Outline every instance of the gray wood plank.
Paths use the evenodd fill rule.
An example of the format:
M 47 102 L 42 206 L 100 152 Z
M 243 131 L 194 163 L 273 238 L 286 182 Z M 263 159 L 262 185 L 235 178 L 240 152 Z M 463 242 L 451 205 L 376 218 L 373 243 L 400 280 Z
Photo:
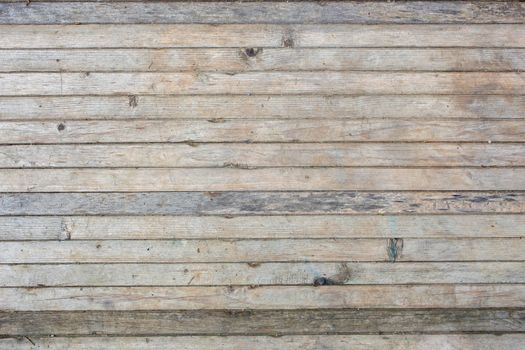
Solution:
M 323 214 L 431 214 L 496 213 L 525 213 L 525 193 L 521 192 L 393 192 L 318 191 L 308 192 L 298 192 L 285 191 L 281 192 L 190 192 L 128 193 L 0 193 L 0 215 L 226 215 Z
M 25 1 L 0 4 L 0 24 L 64 24 L 87 23 L 264 23 L 356 23 L 364 24 L 383 23 L 525 23 L 525 8 L 523 4 L 517 3 L 484 2 L 480 3 L 475 1 L 459 2 L 450 1 L 438 2 L 429 1 L 417 2 L 385 3 L 347 2 L 340 3 L 322 2 L 258 2 L 254 3 L 168 2 L 111 2 L 107 1 L 93 2 L 85 2 L 41 3 L 37 0 L 26 6 Z
M 387 310 L 375 309 L 259 310 L 232 311 L 222 310 L 154 311 L 26 312 L 0 312 L 0 334 L 16 336 L 47 335 L 137 335 L 232 334 L 276 335 L 295 334 L 337 334 L 425 332 L 525 332 L 525 308 L 513 309 L 500 308 L 488 309 L 477 309 L 397 309 Z

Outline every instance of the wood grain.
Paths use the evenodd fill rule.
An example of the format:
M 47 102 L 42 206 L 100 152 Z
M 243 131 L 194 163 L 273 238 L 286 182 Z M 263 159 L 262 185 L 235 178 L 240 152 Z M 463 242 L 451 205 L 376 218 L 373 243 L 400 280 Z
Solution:
M 199 2 L 182 3 L 174 2 L 116 2 L 110 1 L 42 3 L 33 0 L 30 7 L 22 1 L 9 3 L 0 4 L 0 24 L 65 24 L 88 23 L 206 23 L 214 24 L 231 23 L 310 23 L 314 24 L 331 23 L 358 23 L 362 24 L 383 23 L 523 23 L 525 19 L 525 7 L 519 3 L 484 2 L 480 4 L 474 1 L 456 2 L 452 1 L 434 2 L 430 1 L 391 3 L 343 2 L 339 3 L 325 2 L 268 2 L 243 3 Z
M 525 197 L 523 192 L 484 192 L 480 191 L 462 192 L 394 192 L 314 191 L 308 192 L 272 191 L 267 192 L 194 192 L 92 193 L 0 193 L 0 215 L 182 215 L 221 215 L 230 217 L 235 215 L 338 214 L 491 214 L 525 213 Z
M 387 348 L 394 350 L 433 350 L 444 349 L 459 350 L 469 346 L 482 350 L 490 350 L 496 348 L 504 350 L 510 350 L 517 349 L 525 340 L 525 335 L 519 334 L 491 335 L 483 335 L 322 335 L 308 335 L 276 337 L 268 336 L 238 336 L 234 337 L 206 336 L 156 337 L 116 337 L 54 338 L 9 338 L 0 340 L 0 349 L 37 349 L 41 347 L 47 349 L 81 348 L 86 350 L 103 348 L 109 350 L 136 348 L 145 349 L 175 349 L 179 350 L 220 348 L 227 350 L 232 350 L 242 348 L 255 348 L 265 350 L 277 350 L 285 348 L 292 350 L 317 350 L 322 343 L 323 349 L 334 350 L 346 347 L 358 350 L 378 350 Z
M 350 190 L 401 191 L 405 190 L 420 191 L 445 191 L 449 190 L 466 191 L 471 190 L 502 191 L 525 190 L 525 168 L 297 168 L 273 168 L 239 169 L 235 168 L 215 168 L 108 169 L 0 169 L 0 192 L 94 192 L 175 191 L 280 191 Z
M 7 311 L 63 311 L 86 310 L 155 310 L 246 309 L 297 309 L 342 308 L 378 308 L 382 309 L 409 308 L 476 308 L 499 307 L 522 307 L 525 300 L 525 286 L 520 284 L 514 285 L 430 285 L 330 286 L 324 287 L 302 286 L 222 287 L 101 287 L 59 288 L 0 288 L 0 309 Z
M 160 48 L 183 47 L 407 47 L 499 47 L 520 48 L 525 47 L 525 24 L 506 24 L 436 25 L 432 24 L 390 25 L 364 25 L 353 24 L 310 25 L 232 24 L 217 25 L 195 24 L 103 25 L 88 24 L 84 25 L 0 25 L 0 48 Z
M 414 95 L 322 96 L 315 95 L 303 96 L 292 95 L 286 96 L 271 95 L 251 96 L 234 95 L 228 96 L 142 96 L 82 96 L 0 97 L 0 120 L 40 120 L 45 119 L 58 120 L 111 119 L 181 119 L 185 118 L 204 119 L 228 119 L 277 118 L 281 119 L 332 118 L 409 118 L 414 122 L 420 119 L 447 118 L 498 119 L 524 119 L 525 96 L 511 95 L 502 96 L 494 95 Z
M 157 73 L 149 72 L 135 73 L 0 73 L 0 96 L 53 95 L 95 95 L 176 94 L 355 94 L 486 94 L 521 95 L 525 89 L 525 73 L 517 72 L 361 72 L 356 71 L 350 72 L 319 71 L 313 72 L 290 72 L 245 72 L 235 73 L 201 72 Z
M 0 265 L 0 276 L 3 287 L 56 287 L 79 286 L 172 286 L 265 285 L 312 285 L 321 283 L 339 285 L 382 284 L 424 284 L 525 283 L 525 262 L 492 262 L 394 263 L 373 263 L 229 263 L 137 264 L 68 264 L 34 265 L 21 264 L 13 265 Z
M 17 72 L 21 71 L 32 72 L 86 72 L 106 71 L 117 72 L 150 71 L 155 72 L 164 71 L 168 72 L 179 71 L 220 71 L 225 72 L 281 70 L 286 71 L 319 70 L 416 71 L 516 71 L 525 70 L 525 50 L 521 49 L 398 49 L 366 49 L 362 48 L 346 49 L 342 48 L 330 49 L 317 48 L 315 49 L 257 48 L 202 49 L 88 49 L 66 50 L 0 50 L 0 72 Z
M 335 309 L 271 310 L 239 310 L 119 311 L 72 311 L 50 312 L 0 312 L 0 333 L 7 335 L 17 336 L 50 335 L 106 335 L 149 336 L 153 334 L 168 335 L 193 335 L 226 334 L 241 335 L 332 334 L 387 333 L 440 332 L 523 332 L 525 328 L 525 310 L 521 308 L 514 309 L 496 308 L 479 308 L 475 309 Z

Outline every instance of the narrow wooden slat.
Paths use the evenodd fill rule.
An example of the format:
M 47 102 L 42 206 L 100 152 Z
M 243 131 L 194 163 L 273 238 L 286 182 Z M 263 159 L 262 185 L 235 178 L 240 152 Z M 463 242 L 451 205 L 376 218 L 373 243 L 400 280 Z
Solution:
M 257 118 L 383 118 L 409 118 L 413 121 L 424 118 L 490 118 L 494 119 L 517 118 L 525 118 L 525 96 L 516 96 L 436 95 L 432 96 L 422 95 L 323 96 L 276 96 L 244 96 L 238 95 L 224 96 L 82 96 L 42 97 L 0 97 L 0 120 L 25 119 L 62 119 L 66 120 L 85 119 L 140 119 L 161 118 L 167 119 L 196 118 L 203 119 L 232 118 L 248 119 Z
M 229 217 L 234 215 L 332 214 L 434 214 L 525 213 L 525 197 L 523 192 L 387 192 L 322 191 L 304 192 L 279 191 L 275 192 L 189 192 L 123 193 L 0 193 L 0 215 L 224 215 Z
M 224 71 L 228 72 L 247 71 L 286 70 L 284 71 L 320 70 L 435 71 L 504 71 L 525 70 L 524 49 L 347 49 L 259 49 L 247 48 L 235 49 L 161 49 L 157 50 L 139 49 L 22 50 L 0 50 L 0 72 L 37 71 L 75 72 L 116 71 L 128 72 L 137 71 Z
M 510 47 L 525 47 L 525 24 L 471 25 L 349 25 L 298 25 L 244 24 L 216 25 L 192 24 L 166 25 L 160 24 L 138 25 L 98 25 L 41 25 L 37 26 L 25 25 L 0 25 L 0 48 L 110 48 L 131 47 L 135 48 L 188 47 L 374 47 Z
M 50 338 L 8 338 L 0 340 L 0 349 L 7 349 L 11 350 L 44 348 L 53 350 L 71 348 L 81 348 L 86 350 L 99 349 L 113 350 L 130 348 L 151 349 L 175 349 L 179 350 L 220 348 L 227 350 L 254 348 L 265 350 L 277 350 L 285 348 L 292 350 L 318 350 L 321 343 L 325 350 L 334 350 L 344 348 L 349 348 L 357 350 L 380 350 L 388 348 L 394 350 L 419 350 L 464 349 L 469 346 L 479 350 L 489 350 L 493 349 L 510 350 L 518 349 L 525 341 L 525 335 L 519 334 L 493 335 L 485 334 L 481 335 L 317 335 L 285 336 L 281 337 L 263 336 L 232 336 L 228 337 L 206 336 L 158 337 L 120 337 Z
M 412 190 L 416 191 L 479 190 L 525 190 L 525 168 L 392 168 L 269 168 L 247 169 L 181 168 L 163 169 L 94 169 L 0 169 L 0 192 L 94 192 L 175 191 L 275 191 L 356 190 L 395 191 Z
M 65 24 L 88 23 L 208 23 L 212 24 L 231 23 L 357 23 L 365 24 L 382 23 L 523 23 L 525 19 L 525 7 L 519 3 L 484 2 L 482 5 L 474 1 L 460 2 L 449 1 L 445 2 L 425 1 L 421 2 L 383 3 L 349 2 L 335 3 L 299 2 L 242 3 L 200 2 L 183 3 L 173 2 L 103 2 L 91 2 L 40 3 L 32 0 L 30 6 L 26 6 L 24 1 L 0 4 L 0 24 Z
M 146 310 L 245 309 L 275 309 L 362 308 L 473 308 L 496 307 L 522 307 L 525 300 L 525 285 L 429 285 L 333 286 L 323 287 L 301 286 L 229 287 L 112 287 L 44 288 L 29 289 L 25 288 L 0 288 L 0 308 L 6 311 L 60 311 L 87 310 Z
M 486 261 L 498 260 L 517 261 L 525 260 L 525 241 L 520 238 L 458 239 L 408 239 L 398 240 L 396 248 L 392 248 L 393 240 L 381 239 L 330 239 L 220 240 L 183 240 L 161 241 L 144 240 L 91 241 L 63 241 L 59 243 L 51 241 L 28 242 L 22 241 L 1 243 L 5 251 L 0 257 L 0 263 L 109 263 L 122 262 L 177 263 L 204 262 L 234 262 L 341 261 Z
M 161 335 L 216 334 L 236 334 L 240 335 L 253 334 L 263 335 L 308 334 L 335 334 L 429 332 L 525 332 L 525 312 L 524 308 L 514 309 L 497 308 L 489 309 L 472 309 L 346 309 L 282 310 L 234 310 L 142 311 L 86 311 L 52 312 L 0 312 L 0 332 L 5 335 L 22 336 L 43 335 L 125 335 L 132 336 L 157 334 Z
M 514 72 L 408 72 L 321 72 L 252 72 L 230 73 L 208 72 L 152 73 L 22 73 L 0 73 L 0 96 L 53 95 L 177 94 L 400 94 L 522 94 L 525 89 L 525 73 Z
M 70 264 L 36 265 L 0 265 L 0 277 L 3 287 L 112 286 L 188 286 L 247 285 L 308 285 L 324 283 L 329 284 L 390 284 L 497 283 L 525 283 L 525 262 L 491 262 L 439 263 L 375 263 L 247 263 L 169 264 Z
M 402 143 L 394 144 L 389 143 L 343 144 L 269 144 L 199 144 L 197 148 L 186 144 L 90 145 L 22 145 L 0 146 L 0 168 L 77 167 L 223 167 L 238 166 L 242 167 L 325 166 L 457 166 L 525 166 L 525 146 L 520 144 L 474 144 L 470 143 L 458 144 L 419 143 L 413 144 Z
M 206 239 L 221 238 L 225 239 L 254 238 L 262 239 L 271 238 L 401 238 L 518 237 L 525 236 L 525 215 L 492 215 L 486 215 L 376 216 L 246 216 L 225 218 L 212 216 L 208 217 L 172 216 L 77 216 L 55 217 L 0 217 L 1 238 L 5 240 L 48 239 L 64 238 L 85 240 L 124 239 Z
M 523 142 L 525 135 L 525 123 L 517 120 L 489 120 L 485 121 L 469 120 L 429 120 L 390 119 L 386 120 L 374 119 L 359 120 L 341 119 L 318 120 L 314 119 L 296 120 L 242 120 L 238 119 L 224 120 L 211 119 L 207 121 L 201 120 L 181 120 L 173 121 L 159 120 L 107 121 L 52 121 L 42 122 L 10 121 L 0 122 L 0 143 L 9 144 L 84 143 L 103 143 L 186 142 L 193 146 L 195 142 L 368 142 L 391 142 L 395 141 L 412 142 L 465 142 Z

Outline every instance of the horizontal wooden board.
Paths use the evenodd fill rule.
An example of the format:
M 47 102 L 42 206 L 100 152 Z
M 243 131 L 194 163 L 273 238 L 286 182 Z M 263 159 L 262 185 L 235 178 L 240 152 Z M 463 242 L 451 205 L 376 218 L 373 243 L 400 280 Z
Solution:
M 335 262 L 358 261 L 494 261 L 498 260 L 517 261 L 525 260 L 525 240 L 518 238 L 438 239 L 400 239 L 396 242 L 390 239 L 327 239 L 221 240 L 217 239 L 201 240 L 176 240 L 164 241 L 142 240 L 80 241 L 47 241 L 31 242 L 25 241 L 3 242 L 2 246 L 5 251 L 0 257 L 0 263 L 125 263 L 145 262 L 152 263 L 229 262 L 287 262 L 320 261 Z
M 333 168 L 273 168 L 239 169 L 236 167 L 216 169 L 212 168 L 110 169 L 0 169 L 0 192 L 124 192 L 147 191 L 281 191 L 354 190 L 397 191 L 410 190 L 414 191 L 481 190 L 525 190 L 525 168 Z
M 525 7 L 519 3 L 484 2 L 482 5 L 474 1 L 460 2 L 449 1 L 445 2 L 424 1 L 420 2 L 385 3 L 347 2 L 336 3 L 300 2 L 243 3 L 201 2 L 182 3 L 174 2 L 115 2 L 111 1 L 87 2 L 41 3 L 37 0 L 26 6 L 24 1 L 0 4 L 0 24 L 65 24 L 88 23 L 208 23 L 212 24 L 231 23 L 355 23 L 367 24 L 376 23 L 525 23 Z
M 36 349 L 40 348 L 51 349 L 81 348 L 86 350 L 97 349 L 116 350 L 121 349 L 138 348 L 146 350 L 153 349 L 175 349 L 179 350 L 220 348 L 227 350 L 254 348 L 265 350 L 279 350 L 284 348 L 292 350 L 318 350 L 321 343 L 325 350 L 335 350 L 343 348 L 349 348 L 357 350 L 379 350 L 387 348 L 394 350 L 437 350 L 444 349 L 459 350 L 469 346 L 479 350 L 489 350 L 493 349 L 510 350 L 518 349 L 525 341 L 525 335 L 517 334 L 493 335 L 495 334 L 471 335 L 463 335 L 299 335 L 278 337 L 268 336 L 233 336 L 227 337 L 211 336 L 147 337 L 125 337 L 45 338 L 10 338 L 0 339 L 0 349 L 16 350 L 21 349 Z
M 7 144 L 84 143 L 142 143 L 147 142 L 164 143 L 184 142 L 192 146 L 205 142 L 377 142 L 465 142 L 522 142 L 525 137 L 525 122 L 514 120 L 446 120 L 372 119 L 337 119 L 321 120 L 317 119 L 271 120 L 210 119 L 206 121 L 202 120 L 184 120 L 78 121 L 8 121 L 0 122 L 0 143 Z
M 314 191 L 307 192 L 277 191 L 275 192 L 192 192 L 94 193 L 0 193 L 0 215 L 190 215 L 222 215 L 230 217 L 237 215 L 327 214 L 436 214 L 525 213 L 525 196 L 523 192 L 395 192 Z
M 60 311 L 87 310 L 146 310 L 245 309 L 285 309 L 352 308 L 459 308 L 514 307 L 522 307 L 525 301 L 525 285 L 489 285 L 424 285 L 340 286 L 315 287 L 311 286 L 213 287 L 96 287 L 42 288 L 0 288 L 0 309 L 7 311 Z
M 327 118 L 409 118 L 413 121 L 426 118 L 489 118 L 494 119 L 517 118 L 525 119 L 525 96 L 471 95 L 417 95 L 321 96 L 314 95 L 306 96 L 255 95 L 251 96 L 234 95 L 228 96 L 116 96 L 0 97 L 0 120 L 60 119 L 65 120 L 92 119 L 147 119 L 156 118 L 171 119 L 192 118 L 197 119 L 239 118 L 244 120 L 255 118 Z
M 41 265 L 0 265 L 0 279 L 3 287 L 109 286 L 181 286 L 254 285 L 302 285 L 325 284 L 331 285 L 384 284 L 507 283 L 525 283 L 525 262 L 501 262 L 407 263 L 379 263 L 257 263 L 157 264 L 63 264 Z
M 476 144 L 472 143 L 454 144 L 424 143 L 354 143 L 344 144 L 340 143 L 326 144 L 313 143 L 295 144 L 236 144 L 224 144 L 194 144 L 126 144 L 96 145 L 92 144 L 80 145 L 18 145 L 0 146 L 0 168 L 89 167 L 93 168 L 104 167 L 230 167 L 237 166 L 247 168 L 259 167 L 328 166 L 362 166 L 366 167 L 379 166 L 436 166 L 525 166 L 525 144 Z
M 17 336 L 47 335 L 125 335 L 130 336 L 158 334 L 164 335 L 213 334 L 267 334 L 274 335 L 297 334 L 333 334 L 427 332 L 525 332 L 525 310 L 521 308 L 516 309 L 494 308 L 488 309 L 478 308 L 474 309 L 339 309 L 289 310 L 244 310 L 132 311 L 80 311 L 58 312 L 0 312 L 0 334 Z
M 0 50 L 0 72 L 52 72 L 76 72 L 117 71 L 122 72 L 145 71 L 224 71 L 228 72 L 280 70 L 290 71 L 315 70 L 430 71 L 514 71 L 525 70 L 525 50 L 521 49 L 383 49 L 325 49 L 321 48 L 315 49 L 258 48 L 200 49 L 82 49 L 72 50 Z
M 224 25 L 187 24 L 110 25 L 86 25 L 0 25 L 0 48 L 130 48 L 209 47 L 510 47 L 514 48 L 525 47 L 525 24 L 509 24 L 435 25 L 431 24 L 393 25 L 353 25 L 349 24 L 313 25 L 232 24 Z
M 361 72 L 356 71 L 350 72 L 321 71 L 309 72 L 242 72 L 236 73 L 196 72 L 162 73 L 147 72 L 139 73 L 40 73 L 0 73 L 0 96 L 53 95 L 75 95 L 194 94 L 415 94 L 522 94 L 525 89 L 525 73 L 517 72 Z
M 78 239 L 82 240 L 127 239 L 207 239 L 222 238 L 227 239 L 250 238 L 401 238 L 516 237 L 525 237 L 525 215 L 486 215 L 460 215 L 379 216 L 375 215 L 369 216 L 244 216 L 234 217 L 200 216 L 75 216 L 55 217 L 0 217 L 0 240 Z

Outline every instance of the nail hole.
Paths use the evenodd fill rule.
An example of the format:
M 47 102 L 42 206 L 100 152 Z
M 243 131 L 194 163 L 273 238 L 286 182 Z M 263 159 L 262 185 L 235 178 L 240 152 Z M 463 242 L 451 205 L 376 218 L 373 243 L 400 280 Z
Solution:
M 65 130 L 65 125 L 63 123 L 59 123 L 61 124 L 58 124 L 57 129 L 58 131 L 62 131 Z

